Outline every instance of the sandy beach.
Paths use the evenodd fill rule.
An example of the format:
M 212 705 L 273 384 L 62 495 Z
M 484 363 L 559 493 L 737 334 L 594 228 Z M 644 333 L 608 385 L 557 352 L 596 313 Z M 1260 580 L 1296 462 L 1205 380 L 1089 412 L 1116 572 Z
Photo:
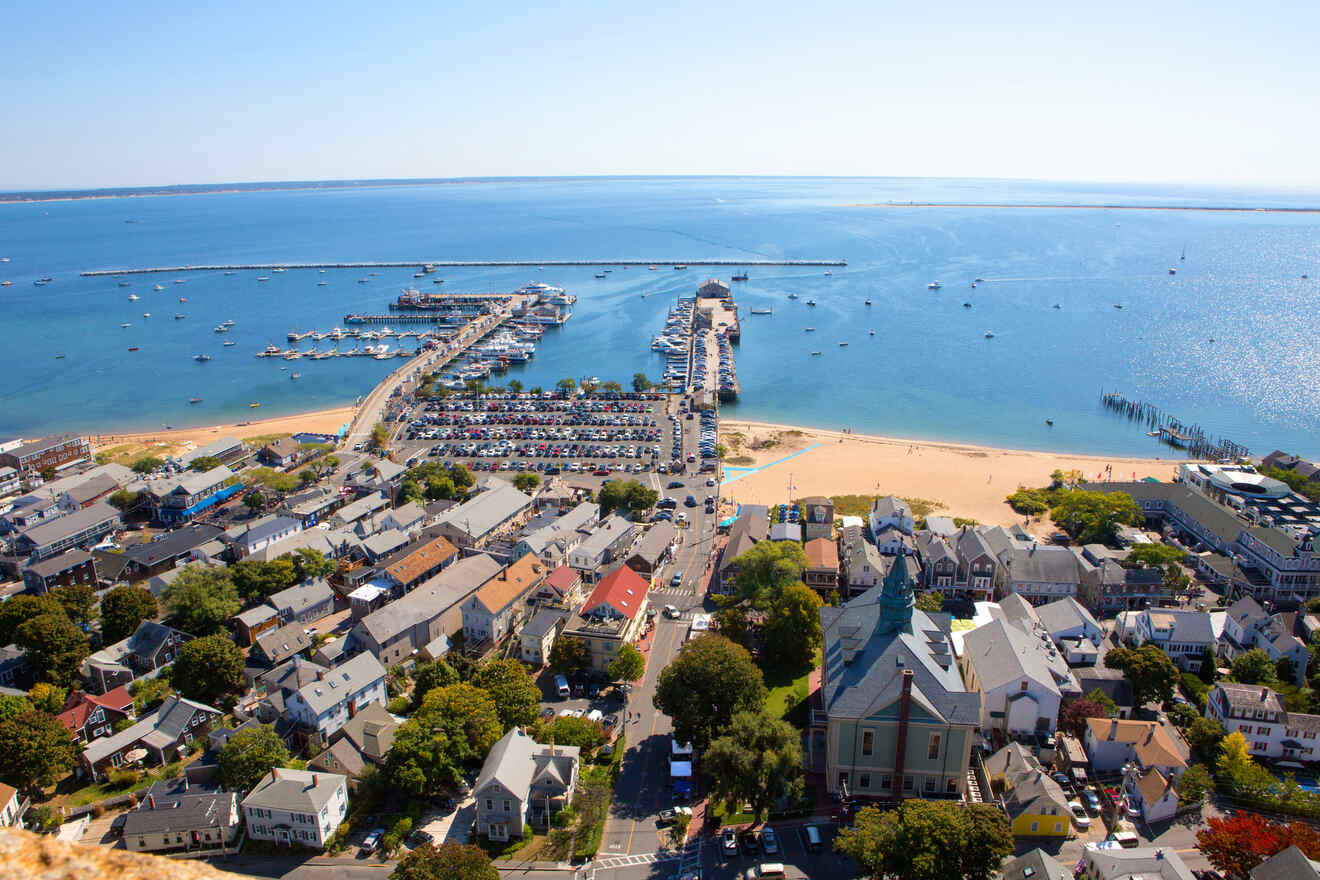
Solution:
M 729 450 L 722 496 L 740 503 L 777 503 L 809 495 L 892 494 L 937 502 L 937 514 L 973 519 L 981 523 L 1006 525 L 1024 520 L 1004 503 L 1005 496 L 1021 485 L 1033 487 L 1047 484 L 1052 470 L 1079 470 L 1091 481 L 1111 467 L 1113 481 L 1126 481 L 1151 476 L 1167 482 L 1182 459 L 1130 458 L 1012 450 L 950 443 L 926 442 L 745 421 L 720 420 L 720 440 Z M 753 459 L 744 464 L 740 456 Z
M 125 453 L 156 450 L 167 453 L 186 451 L 193 446 L 202 446 L 228 434 L 243 439 L 268 435 L 304 432 L 336 434 L 343 425 L 352 420 L 356 412 L 356 407 L 346 406 L 294 415 L 252 420 L 241 425 L 235 423 L 137 433 L 91 434 L 88 438 L 96 451 L 124 449 Z

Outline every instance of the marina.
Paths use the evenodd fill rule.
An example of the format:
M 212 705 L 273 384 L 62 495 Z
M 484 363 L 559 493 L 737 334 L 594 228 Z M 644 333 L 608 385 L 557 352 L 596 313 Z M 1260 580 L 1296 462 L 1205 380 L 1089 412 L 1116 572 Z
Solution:
M 665 388 L 686 392 L 694 392 L 700 397 L 729 401 L 735 400 L 740 393 L 732 347 L 740 341 L 740 323 L 729 285 L 716 279 L 709 279 L 700 285 L 694 298 L 681 298 L 667 316 L 664 330 L 653 339 L 651 347 L 665 357 L 666 364 L 660 385 Z M 770 310 L 753 310 L 757 314 L 768 314 Z

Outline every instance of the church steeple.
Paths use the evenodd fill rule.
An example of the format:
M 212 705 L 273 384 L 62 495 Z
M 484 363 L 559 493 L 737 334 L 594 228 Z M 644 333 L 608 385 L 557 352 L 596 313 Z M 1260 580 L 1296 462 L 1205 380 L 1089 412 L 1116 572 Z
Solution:
M 912 578 L 909 574 L 906 562 L 906 554 L 901 548 L 891 569 L 884 579 L 880 599 L 881 613 L 877 623 L 877 632 L 883 634 L 892 633 L 909 628 L 915 601 Z

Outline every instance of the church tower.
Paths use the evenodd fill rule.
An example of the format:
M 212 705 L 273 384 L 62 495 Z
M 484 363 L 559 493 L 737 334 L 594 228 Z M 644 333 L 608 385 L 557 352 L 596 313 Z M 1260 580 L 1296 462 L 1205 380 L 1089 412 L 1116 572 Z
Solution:
M 881 613 L 877 621 L 876 630 L 877 634 L 888 634 L 910 629 L 911 620 L 915 602 L 913 581 L 908 571 L 906 560 L 906 553 L 900 550 L 890 571 L 884 579 L 880 598 Z

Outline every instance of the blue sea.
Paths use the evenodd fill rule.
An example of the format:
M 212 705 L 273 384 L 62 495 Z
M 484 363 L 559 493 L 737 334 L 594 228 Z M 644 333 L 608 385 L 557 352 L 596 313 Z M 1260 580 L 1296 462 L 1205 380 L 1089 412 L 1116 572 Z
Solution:
M 740 417 L 888 435 L 1073 452 L 1156 455 L 1162 450 L 1138 428 L 1099 406 L 1101 391 L 1119 391 L 1262 454 L 1276 447 L 1320 456 L 1320 215 L 1303 213 L 894 206 L 906 202 L 1313 208 L 1320 192 L 921 179 L 596 178 L 503 181 L 0 204 L 0 276 L 6 326 L 0 357 L 0 434 L 147 429 L 273 416 L 352 402 L 399 362 L 352 358 L 289 363 L 252 356 L 293 329 L 330 329 L 350 311 L 380 312 L 405 287 L 437 289 L 403 269 L 382 269 L 365 285 L 362 270 L 288 271 L 259 284 L 255 272 L 137 276 L 123 289 L 113 277 L 80 278 L 82 269 L 275 261 L 641 259 L 661 268 L 617 268 L 602 281 L 592 268 L 441 269 L 447 291 L 505 291 L 534 279 L 563 286 L 580 298 L 567 326 L 547 333 L 532 363 L 505 376 L 547 386 L 564 376 L 629 380 L 638 370 L 658 377 L 664 364 L 648 345 L 675 299 L 712 274 L 727 280 L 731 269 L 673 271 L 672 262 L 704 259 L 847 259 L 847 268 L 751 268 L 749 283 L 732 285 L 745 318 L 736 360 L 743 397 L 725 410 Z M 226 318 L 236 322 L 228 349 L 211 329 Z

